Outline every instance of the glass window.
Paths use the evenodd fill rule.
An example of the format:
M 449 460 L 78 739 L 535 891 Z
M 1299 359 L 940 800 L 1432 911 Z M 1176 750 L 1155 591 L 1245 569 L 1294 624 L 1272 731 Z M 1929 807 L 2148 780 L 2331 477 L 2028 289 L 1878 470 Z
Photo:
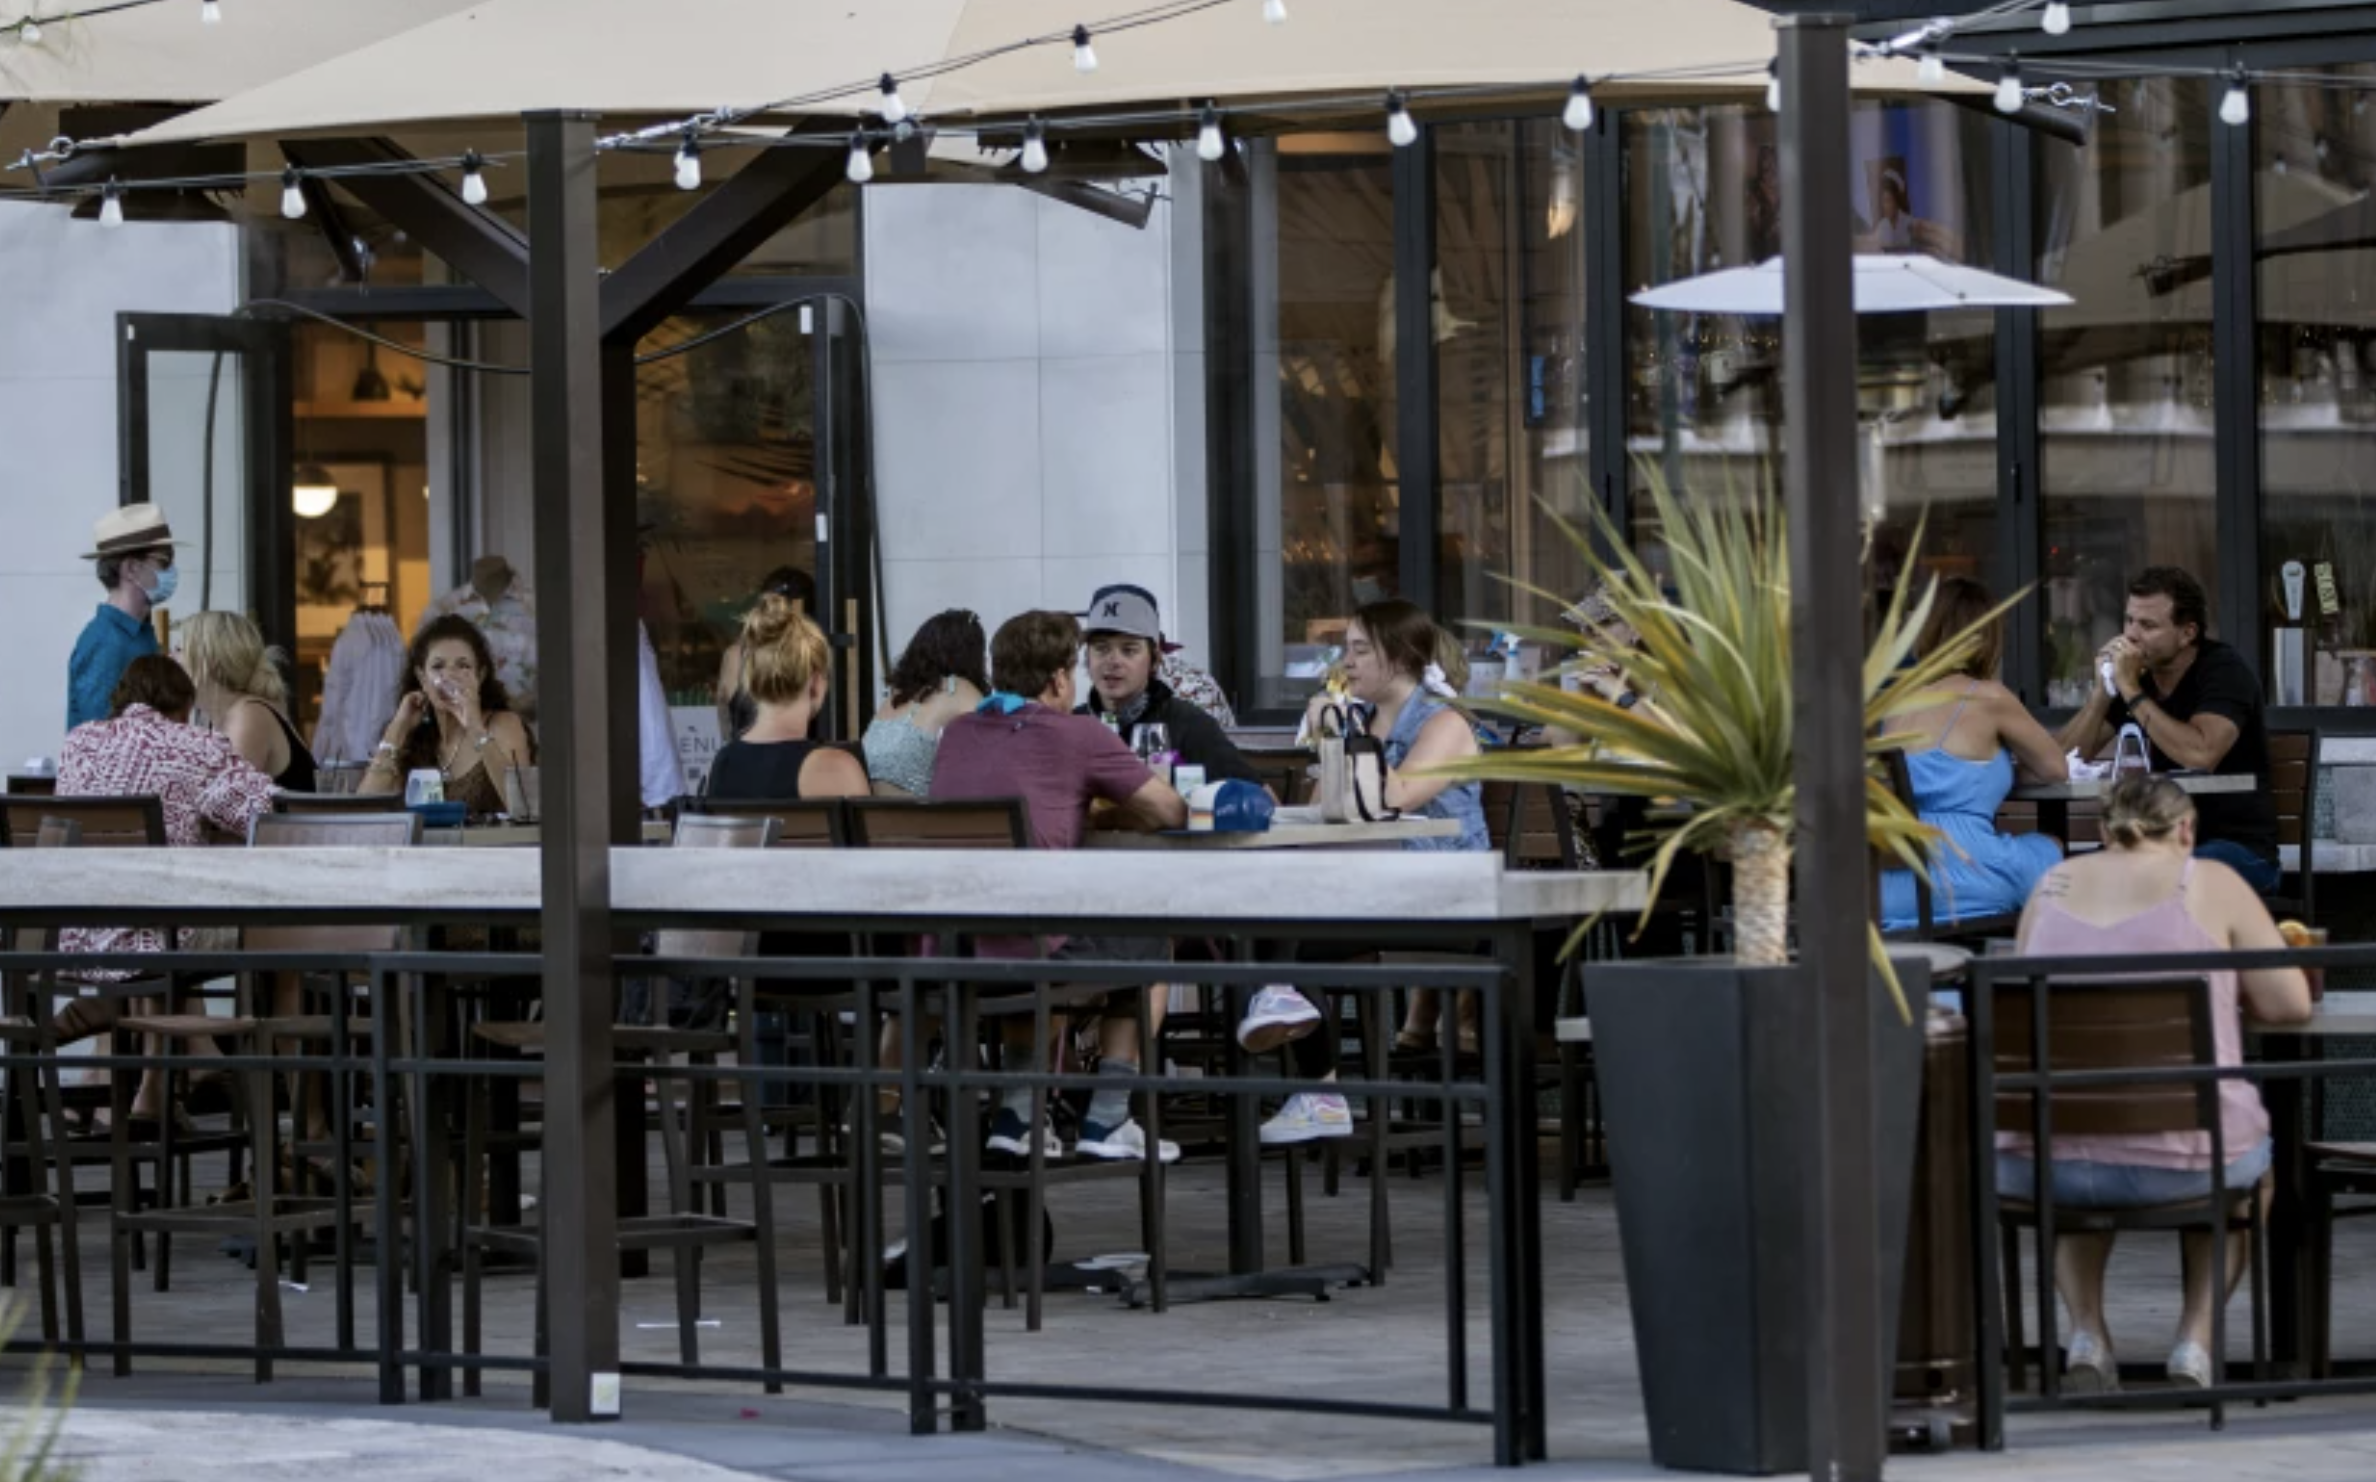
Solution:
M 1436 298 L 1440 507 L 1438 612 L 1445 619 L 1549 625 L 1558 610 L 1503 578 L 1574 598 L 1584 582 L 1583 563 L 1545 506 L 1581 529 L 1589 529 L 1591 495 L 1584 388 L 1584 165 L 1578 140 L 1554 119 L 1441 126 L 1436 131 L 1436 249 L 1440 286 Z M 1456 628 L 1475 650 L 1487 636 Z
M 2299 86 L 2256 88 L 2255 178 L 2262 459 L 2262 564 L 2272 652 L 2264 670 L 2274 704 L 2366 704 L 2376 683 L 2376 497 L 2366 473 L 2376 462 L 2376 265 L 2367 193 L 2376 176 L 2376 116 L 2366 93 Z M 2376 68 L 2342 69 L 2369 76 Z
M 1248 153 L 1254 172 L 1254 260 L 1257 661 L 1252 708 L 1296 708 L 1316 685 L 1356 606 L 1398 593 L 1401 528 L 1395 450 L 1393 200 L 1390 146 L 1379 132 L 1292 136 Z
M 1877 580 L 1892 583 L 1925 516 L 1924 569 L 1986 578 L 1994 547 L 1997 498 L 1994 320 L 1986 311 L 1865 316 L 1859 323 L 1860 492 L 1875 538 Z M 1642 492 L 1653 474 L 1693 497 L 1755 489 L 1779 481 L 1783 446 L 1782 339 L 1778 318 L 1654 311 L 1629 304 L 1625 313 L 1626 419 L 1633 488 Z M 1636 289 L 1768 260 L 1780 253 L 1782 201 L 1775 118 L 1759 105 L 1634 111 L 1624 117 L 1626 283 Z M 1986 226 L 1992 155 L 1985 117 L 1945 103 L 1859 103 L 1852 113 L 1852 229 L 1858 254 L 1919 252 L 1975 267 L 1994 268 Z M 1634 501 L 1634 534 L 1655 559 L 1656 535 L 1646 500 Z
M 2154 79 L 2114 85 L 2108 99 L 2119 111 L 2099 116 L 2087 147 L 2038 144 L 2036 278 L 2074 296 L 2075 305 L 2043 312 L 2040 414 L 2046 698 L 2051 706 L 2076 706 L 2094 681 L 2093 656 L 2121 627 L 2127 581 L 2145 565 L 2175 565 L 2189 570 L 2216 597 L 2209 92 L 2203 81 Z

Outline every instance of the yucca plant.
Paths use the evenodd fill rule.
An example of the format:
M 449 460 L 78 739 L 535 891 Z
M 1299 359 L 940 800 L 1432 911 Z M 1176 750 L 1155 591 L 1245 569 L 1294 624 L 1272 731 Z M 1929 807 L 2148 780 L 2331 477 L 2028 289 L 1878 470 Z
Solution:
M 81 1468 L 53 1459 L 78 1386 L 80 1372 L 67 1366 L 61 1379 L 61 1365 L 54 1354 L 43 1352 L 24 1374 L 18 1419 L 0 1438 L 0 1482 L 76 1482 Z M 21 1306 L 12 1298 L 0 1303 L 0 1346 L 13 1337 L 21 1320 Z
M 1648 702 L 1630 709 L 1544 681 L 1510 683 L 1478 708 L 1571 732 L 1581 743 L 1520 752 L 1492 752 L 1442 770 L 1467 778 L 1569 784 L 1591 791 L 1655 799 L 1648 864 L 1652 906 L 1679 858 L 1689 852 L 1717 852 L 1732 864 L 1737 961 L 1753 966 L 1786 964 L 1794 812 L 1790 561 L 1785 522 L 1770 493 L 1685 500 L 1646 467 L 1650 496 L 1671 562 L 1672 594 L 1597 507 L 1598 543 L 1568 527 L 1609 606 L 1610 623 L 1578 631 L 1527 629 L 1521 635 L 1569 651 L 1561 671 L 1616 665 Z M 1968 662 L 1987 624 L 1976 624 L 1916 660 L 1909 655 L 1931 612 L 1935 580 L 1909 603 L 1908 581 L 1893 594 L 1867 652 L 1862 674 L 1867 746 L 1866 827 L 1871 844 L 1924 877 L 1937 833 L 1890 790 L 1876 757 L 1904 739 L 1888 733 L 1891 718 L 1938 702 L 1937 685 Z M 1640 636 L 1637 645 L 1619 644 L 1605 629 L 1620 622 Z M 1895 989 L 1876 927 L 1871 938 L 1876 963 Z

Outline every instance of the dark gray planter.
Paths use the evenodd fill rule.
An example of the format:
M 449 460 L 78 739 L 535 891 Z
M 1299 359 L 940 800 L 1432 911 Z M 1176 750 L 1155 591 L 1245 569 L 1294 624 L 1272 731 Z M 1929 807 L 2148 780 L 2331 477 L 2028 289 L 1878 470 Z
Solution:
M 1726 958 L 1596 964 L 1586 986 L 1652 1456 L 1663 1467 L 1749 1475 L 1804 1472 L 1808 1469 L 1807 1320 L 1810 1154 L 1817 1113 L 1811 1015 L 1791 969 L 1740 967 Z M 1886 1268 L 1885 1334 L 1896 1334 L 1920 1096 L 1928 974 L 1922 962 L 1895 963 L 1916 1018 L 1904 1024 L 1877 974 L 1872 998 L 1882 1043 L 1877 1115 L 1882 1151 L 1882 1243 L 1875 1256 Z

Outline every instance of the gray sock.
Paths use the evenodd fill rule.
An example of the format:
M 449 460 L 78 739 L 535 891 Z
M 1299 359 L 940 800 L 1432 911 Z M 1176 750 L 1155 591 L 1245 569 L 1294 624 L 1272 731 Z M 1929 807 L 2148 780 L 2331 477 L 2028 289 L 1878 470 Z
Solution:
M 1029 1127 L 1032 1115 L 1032 1092 L 1028 1089 L 1019 1088 L 1006 1091 L 1001 1100 L 1002 1109 L 1012 1113 L 1017 1120 Z
M 1122 1088 L 1101 1088 L 1094 1092 L 1084 1117 L 1084 1121 L 1109 1129 L 1119 1126 L 1130 1119 L 1130 1091 Z M 1136 1063 L 1108 1057 L 1100 1061 L 1100 1075 L 1136 1076 L 1140 1070 Z

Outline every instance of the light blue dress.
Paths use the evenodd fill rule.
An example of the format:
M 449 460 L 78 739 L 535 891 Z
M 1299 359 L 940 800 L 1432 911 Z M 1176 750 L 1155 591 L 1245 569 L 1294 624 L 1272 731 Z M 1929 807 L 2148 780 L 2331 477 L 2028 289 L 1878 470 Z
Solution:
M 1995 831 L 1995 815 L 2014 785 L 2015 770 L 2009 753 L 2001 749 L 1988 760 L 1972 761 L 1935 748 L 1909 754 L 1906 759 L 1919 817 L 1941 830 L 1963 853 L 1940 847 L 1931 867 L 1933 918 L 1939 924 L 2021 911 L 2037 882 L 2062 859 L 2058 844 L 2048 835 L 2008 836 Z M 1881 876 L 1881 909 L 1883 930 L 1904 930 L 1919 925 L 1914 876 L 1907 870 L 1891 870 Z
M 1458 836 L 1404 840 L 1401 847 L 1406 850 L 1466 851 L 1490 852 L 1492 845 L 1482 806 L 1481 783 L 1463 782 L 1447 787 L 1421 809 L 1405 811 L 1414 816 L 1454 820 L 1462 826 Z M 1428 720 L 1448 707 L 1419 691 L 1407 699 L 1392 731 L 1383 740 L 1383 752 L 1389 768 L 1399 769 Z

